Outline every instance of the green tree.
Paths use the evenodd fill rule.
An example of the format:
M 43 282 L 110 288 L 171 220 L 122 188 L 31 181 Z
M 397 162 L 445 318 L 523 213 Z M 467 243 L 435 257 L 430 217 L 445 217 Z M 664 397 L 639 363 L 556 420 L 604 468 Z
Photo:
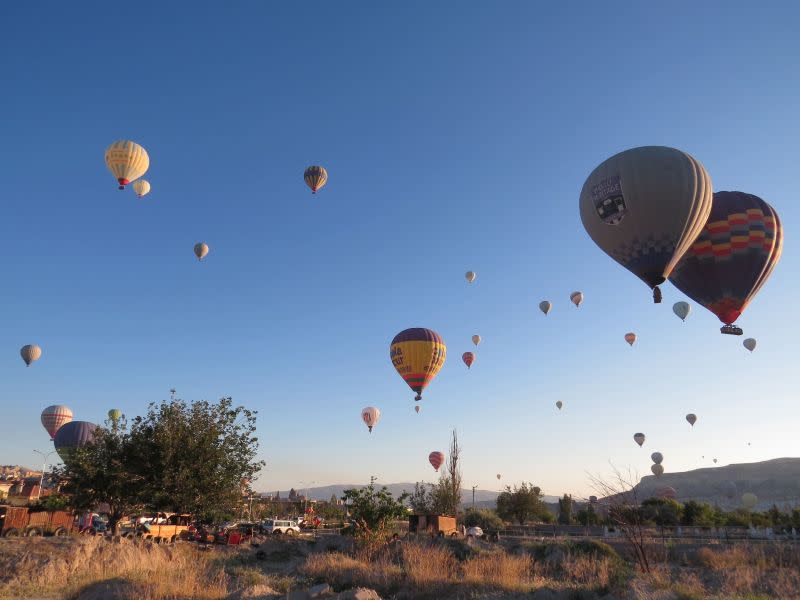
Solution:
M 415 483 L 415 487 L 409 498 L 409 504 L 413 512 L 420 515 L 430 514 L 434 514 L 434 500 L 430 484 L 428 484 L 423 481 Z
M 141 509 L 143 505 L 141 494 L 146 468 L 134 446 L 124 419 L 112 429 L 97 428 L 92 443 L 71 452 L 64 457 L 64 466 L 56 472 L 63 484 L 62 491 L 70 497 L 70 504 L 73 508 L 81 510 L 91 510 L 102 502 L 109 505 L 109 526 L 113 533 L 117 535 L 119 523 L 124 517 L 132 514 Z
M 403 503 L 409 494 L 403 493 L 396 500 L 385 486 L 377 490 L 372 479 L 369 486 L 358 489 L 350 489 L 344 490 L 342 499 L 347 503 L 355 531 L 356 536 L 368 540 L 377 540 L 387 532 L 392 521 L 406 516 L 406 509 Z
M 714 526 L 716 522 L 714 509 L 710 505 L 692 500 L 684 503 L 680 521 L 682 525 L 708 527 Z
M 481 528 L 486 531 L 499 530 L 503 529 L 504 525 L 503 521 L 492 509 L 483 509 L 467 508 L 462 517 L 462 522 L 466 528 L 476 526 Z
M 521 486 L 515 485 L 513 489 L 509 486 L 498 495 L 496 512 L 501 518 L 507 521 L 516 521 L 521 525 L 527 521 L 537 518 L 542 518 L 543 514 L 548 512 L 542 501 L 541 489 L 537 486 L 523 482 Z
M 595 510 L 593 504 L 587 504 L 586 508 L 584 508 L 578 511 L 575 518 L 576 522 L 582 525 L 597 525 L 600 523 L 600 519 Z
M 572 523 L 573 502 L 570 495 L 564 494 L 563 498 L 558 500 L 559 509 L 558 520 L 560 524 L 568 525 Z
M 676 526 L 680 523 L 681 513 L 681 505 L 674 500 L 661 498 L 648 498 L 642 502 L 641 507 L 643 518 L 647 521 L 653 522 L 660 527 Z
M 258 440 L 255 434 L 255 413 L 233 403 L 229 396 L 214 403 L 206 401 L 187 402 L 175 398 L 150 405 L 146 414 L 133 420 L 130 433 L 130 441 L 141 483 L 140 497 L 149 509 L 193 514 L 202 518 L 212 519 L 235 513 L 249 489 L 250 482 L 265 463 L 256 460 Z

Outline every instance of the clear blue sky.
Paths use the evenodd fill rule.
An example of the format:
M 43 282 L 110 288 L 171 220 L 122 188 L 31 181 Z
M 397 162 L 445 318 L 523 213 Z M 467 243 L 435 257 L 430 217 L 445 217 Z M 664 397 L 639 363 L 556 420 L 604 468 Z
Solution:
M 134 416 L 175 388 L 185 400 L 228 396 L 258 411 L 261 453 L 268 463 L 257 488 L 285 488 L 300 482 L 345 483 L 432 480 L 428 451 L 446 448 L 452 427 L 461 433 L 465 486 L 532 480 L 550 494 L 591 494 L 586 473 L 608 472 L 610 462 L 648 473 L 650 451 L 661 450 L 668 471 L 798 454 L 796 349 L 800 333 L 796 315 L 799 216 L 797 199 L 800 75 L 800 7 L 790 2 L 565 3 L 557 7 L 531 2 L 460 3 L 254 2 L 4 3 L 0 6 L 0 282 L 0 403 L 0 463 L 37 464 L 32 449 L 50 446 L 38 415 L 48 403 L 66 403 L 80 419 L 100 422 L 112 406 Z M 757 193 L 776 207 L 787 231 L 783 260 L 739 323 L 760 345 L 749 355 L 738 338 L 719 335 L 717 318 L 698 306 L 684 324 L 669 309 L 681 294 L 667 284 L 662 305 L 652 305 L 648 288 L 602 253 L 583 231 L 578 212 L 578 192 L 591 169 L 610 155 L 637 145 L 671 145 L 702 160 L 718 188 Z M 413 395 L 391 367 L 387 345 L 397 332 L 413 325 L 434 328 L 448 343 L 449 361 L 426 391 L 421 415 L 413 413 Z M 120 138 L 134 139 L 150 151 L 153 192 L 143 200 L 118 190 L 102 159 L 105 146 Z M 313 197 L 302 181 L 303 168 L 318 162 L 331 173 L 327 188 Z M 370 437 L 358 417 L 363 405 L 378 405 L 384 417 Z M 475 332 L 485 338 L 471 372 L 459 361 Z M 43 346 L 43 359 L 26 370 L 17 352 L 27 342 Z M 195 261 L 191 246 L 202 239 L 212 247 L 205 263 Z M 580 310 L 567 302 L 575 288 L 587 294 Z M 536 308 L 543 298 L 555 303 L 547 319 Z M 631 329 L 640 335 L 633 349 L 621 337 Z M 637 430 L 649 436 L 643 450 L 631 440 Z M 683 419 L 688 411 L 700 416 L 693 431 Z M 479 274 L 471 287 L 462 276 L 470 268 Z

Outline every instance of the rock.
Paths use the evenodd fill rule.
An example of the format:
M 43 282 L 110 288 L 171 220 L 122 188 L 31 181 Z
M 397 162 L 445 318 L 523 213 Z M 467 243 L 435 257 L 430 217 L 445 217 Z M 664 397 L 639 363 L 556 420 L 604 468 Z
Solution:
M 328 584 L 324 583 L 325 584 L 319 584 L 312 587 L 308 590 L 309 597 L 313 599 L 322 597 L 332 595 L 333 592 L 331 588 Z
M 284 594 L 281 594 L 269 586 L 261 584 L 249 587 L 238 591 L 228 596 L 227 600 L 272 600 L 282 598 Z
M 365 588 L 357 588 L 342 592 L 337 596 L 338 600 L 381 600 L 381 598 L 377 592 L 371 589 Z

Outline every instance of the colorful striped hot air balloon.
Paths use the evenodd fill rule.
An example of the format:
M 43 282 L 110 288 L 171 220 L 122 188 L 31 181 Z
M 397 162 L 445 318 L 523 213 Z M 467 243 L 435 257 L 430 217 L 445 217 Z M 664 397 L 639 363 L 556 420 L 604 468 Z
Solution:
M 774 209 L 759 197 L 741 192 L 718 192 L 713 195 L 713 206 L 703 228 L 670 277 L 673 284 L 685 294 L 712 312 L 723 322 L 722 333 L 741 335 L 742 331 L 733 325 L 769 277 L 782 255 L 783 233 L 780 220 Z
M 438 373 L 444 364 L 446 357 L 446 346 L 441 336 L 432 330 L 423 328 L 411 328 L 398 333 L 390 344 L 390 358 L 397 372 L 417 395 L 415 399 L 420 401 L 422 392 Z
M 58 429 L 73 419 L 73 414 L 69 407 L 62 405 L 52 405 L 45 408 L 41 414 L 41 422 L 47 432 L 50 436 L 51 440 L 53 440 Z
M 313 195 L 324 186 L 325 186 L 328 176 L 326 169 L 321 166 L 314 165 L 307 168 L 304 173 L 304 179 L 307 185 L 311 190 Z
M 429 454 L 429 462 L 434 468 L 437 472 L 443 463 L 444 463 L 445 457 L 443 453 L 439 451 L 434 451 Z
M 119 183 L 119 189 L 123 190 L 127 184 L 141 177 L 149 169 L 149 156 L 145 149 L 135 142 L 124 140 L 113 142 L 105 151 L 105 161 L 107 166 Z
M 711 210 L 712 198 L 711 179 L 698 161 L 682 151 L 666 147 L 650 146 L 626 150 L 606 160 L 589 175 L 580 193 L 580 216 L 586 231 L 601 249 L 654 290 L 654 300 L 660 303 L 660 291 L 657 286 L 670 276 L 676 264 L 699 234 Z
M 475 354 L 472 352 L 466 352 L 462 354 L 462 359 L 465 364 L 468 368 L 469 369 L 473 363 L 475 359 Z
M 98 426 L 92 423 L 81 421 L 72 421 L 65 424 L 59 428 L 53 440 L 55 448 L 62 460 L 67 460 L 72 452 L 76 449 L 84 446 L 93 441 Z

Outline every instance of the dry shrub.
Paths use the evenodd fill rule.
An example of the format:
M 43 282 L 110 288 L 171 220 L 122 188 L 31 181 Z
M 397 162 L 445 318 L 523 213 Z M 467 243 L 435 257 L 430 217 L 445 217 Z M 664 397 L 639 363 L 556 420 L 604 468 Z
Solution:
M 301 572 L 317 581 L 324 582 L 339 590 L 362 586 L 384 591 L 395 589 L 400 585 L 402 574 L 400 567 L 392 563 L 387 558 L 379 558 L 370 562 L 336 552 L 310 555 L 301 568 Z
M 470 558 L 462 564 L 463 573 L 465 582 L 474 585 L 484 586 L 509 591 L 528 591 L 533 585 L 533 561 L 530 555 L 516 556 L 504 553 L 487 553 Z
M 610 587 L 613 581 L 616 567 L 610 559 L 598 559 L 590 556 L 574 555 L 568 555 L 562 563 L 562 576 L 566 579 L 579 584 L 592 586 L 606 589 Z
M 402 545 L 401 552 L 401 558 L 404 571 L 409 582 L 418 586 L 422 586 L 447 582 L 451 578 L 457 567 L 457 562 L 455 557 L 449 549 L 435 544 L 431 545 L 422 543 L 407 543 Z
M 698 566 L 714 571 L 726 570 L 740 566 L 753 564 L 754 560 L 754 549 L 750 548 L 746 549 L 741 546 L 735 546 L 730 548 L 714 550 L 708 547 L 704 547 L 697 550 L 695 554 L 695 560 Z

